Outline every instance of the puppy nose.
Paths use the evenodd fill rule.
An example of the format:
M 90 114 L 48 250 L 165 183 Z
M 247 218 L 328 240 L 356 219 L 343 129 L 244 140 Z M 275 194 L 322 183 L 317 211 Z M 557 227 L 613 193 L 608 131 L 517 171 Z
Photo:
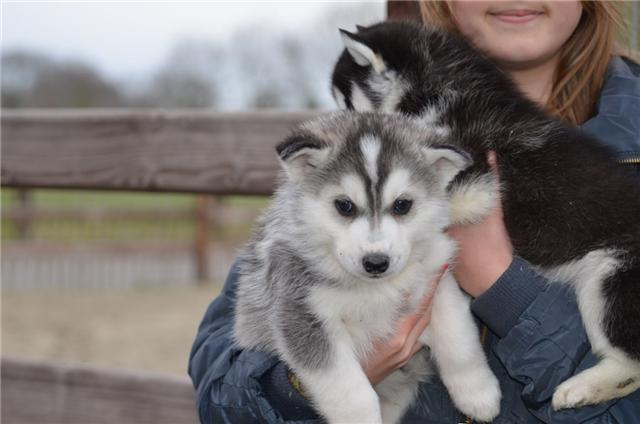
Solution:
M 389 265 L 389 257 L 384 254 L 371 254 L 365 256 L 362 261 L 364 269 L 368 273 L 373 275 L 377 275 L 383 273 L 388 269 Z

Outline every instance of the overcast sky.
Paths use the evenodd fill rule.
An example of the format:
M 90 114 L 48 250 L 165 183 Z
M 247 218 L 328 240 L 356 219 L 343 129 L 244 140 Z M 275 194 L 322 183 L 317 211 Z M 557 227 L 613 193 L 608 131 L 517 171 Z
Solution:
M 227 37 L 240 28 L 262 26 L 274 32 L 303 30 L 329 9 L 344 6 L 346 2 L 309 1 L 281 2 L 243 2 L 239 1 L 219 2 L 159 2 L 85 1 L 81 2 L 2 0 L 2 50 L 7 51 L 16 48 L 25 48 L 45 53 L 58 58 L 79 58 L 94 64 L 111 76 L 121 78 L 131 75 L 140 75 L 158 67 L 176 41 L 186 38 L 195 39 L 219 39 Z M 378 9 L 383 17 L 384 2 L 371 2 L 371 7 Z

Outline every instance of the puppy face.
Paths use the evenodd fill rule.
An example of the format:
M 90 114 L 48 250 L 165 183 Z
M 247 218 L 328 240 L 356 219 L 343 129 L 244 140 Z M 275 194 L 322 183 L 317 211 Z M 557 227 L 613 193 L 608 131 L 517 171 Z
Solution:
M 388 36 L 374 26 L 373 29 L 360 27 L 358 33 L 353 33 L 340 29 L 342 39 L 345 49 L 336 63 L 332 77 L 332 94 L 339 108 L 362 111 L 375 111 L 392 112 L 402 110 L 402 106 L 411 96 L 416 84 L 412 83 L 412 75 L 407 74 L 408 65 L 402 62 L 409 57 L 416 57 L 409 50 L 409 46 L 394 42 L 393 34 Z
M 449 206 L 446 190 L 447 183 L 468 164 L 468 159 L 462 154 L 449 148 L 424 143 L 424 127 L 415 127 L 408 118 L 385 119 L 388 123 L 382 126 L 368 115 L 362 115 L 354 132 L 348 132 L 336 143 L 322 142 L 319 134 L 298 140 L 301 164 L 290 154 L 286 160 L 296 169 L 286 171 L 300 189 L 296 214 L 304 229 L 304 247 L 315 253 L 317 261 L 322 261 L 322 269 L 335 275 L 337 280 L 353 279 L 370 281 L 390 279 L 398 275 L 411 263 L 418 261 L 439 246 L 444 228 L 449 224 Z
M 332 92 L 337 105 L 342 109 L 365 111 L 373 110 L 387 112 L 397 111 L 411 115 L 431 115 L 440 110 L 455 96 L 456 89 L 452 89 L 451 70 L 468 57 L 468 48 L 462 41 L 451 35 L 445 37 L 440 33 L 425 26 L 411 25 L 395 22 L 384 22 L 368 27 L 359 27 L 357 33 L 340 30 L 343 43 L 345 47 L 336 64 L 332 75 Z

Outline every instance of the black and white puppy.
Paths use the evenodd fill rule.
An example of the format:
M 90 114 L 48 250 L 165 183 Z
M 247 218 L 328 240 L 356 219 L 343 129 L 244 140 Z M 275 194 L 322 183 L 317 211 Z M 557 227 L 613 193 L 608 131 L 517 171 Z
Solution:
M 640 388 L 640 183 L 618 165 L 611 153 L 596 140 L 548 115 L 521 94 L 510 80 L 491 62 L 458 37 L 422 26 L 405 23 L 381 23 L 352 33 L 341 31 L 345 48 L 335 67 L 332 83 L 334 97 L 342 108 L 368 111 L 400 112 L 419 117 L 472 156 L 474 163 L 456 177 L 450 186 L 452 222 L 461 223 L 477 222 L 501 201 L 505 222 L 516 254 L 526 259 L 551 281 L 568 284 L 575 290 L 585 328 L 594 351 L 601 359 L 597 365 L 574 376 L 557 387 L 552 400 L 555 409 L 573 408 L 624 396 Z M 500 190 L 486 162 L 487 151 L 496 151 L 500 180 Z

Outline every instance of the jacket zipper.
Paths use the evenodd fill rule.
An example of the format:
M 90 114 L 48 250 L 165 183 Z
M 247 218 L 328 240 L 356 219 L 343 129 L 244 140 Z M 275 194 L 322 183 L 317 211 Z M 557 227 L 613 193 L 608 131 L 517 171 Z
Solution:
M 640 157 L 631 157 L 633 158 L 622 159 L 618 161 L 619 163 L 624 164 L 640 164 Z

